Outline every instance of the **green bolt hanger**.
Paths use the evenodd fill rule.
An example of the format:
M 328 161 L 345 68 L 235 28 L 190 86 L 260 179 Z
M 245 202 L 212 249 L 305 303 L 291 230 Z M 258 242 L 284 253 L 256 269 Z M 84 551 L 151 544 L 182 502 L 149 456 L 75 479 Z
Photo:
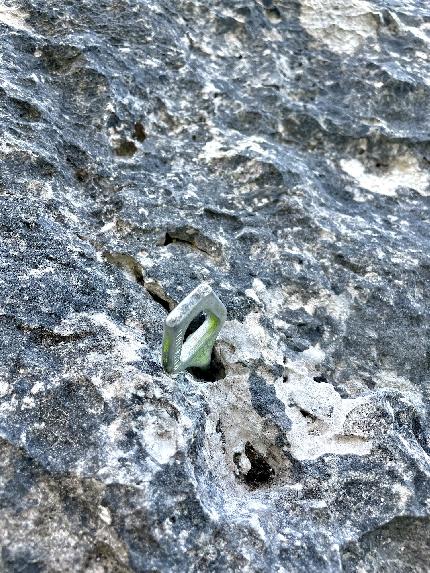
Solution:
M 204 282 L 195 289 L 166 317 L 162 349 L 162 364 L 167 373 L 175 374 L 190 367 L 206 367 L 210 364 L 213 345 L 226 319 L 226 308 L 208 284 Z M 200 313 L 204 313 L 207 317 L 202 325 L 184 341 L 184 335 L 189 325 Z

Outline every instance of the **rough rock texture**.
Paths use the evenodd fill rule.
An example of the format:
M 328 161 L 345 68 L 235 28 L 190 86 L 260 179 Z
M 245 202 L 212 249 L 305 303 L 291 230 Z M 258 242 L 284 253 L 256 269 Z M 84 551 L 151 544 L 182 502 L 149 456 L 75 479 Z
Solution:
M 9 573 L 84 572 L 424 572 L 429 570 L 430 537 L 429 318 L 430 6 L 423 0 L 67 0 L 1 0 L 0 5 L 0 237 L 0 571 Z M 208 280 L 228 308 L 228 320 L 220 336 L 209 372 L 195 371 L 171 377 L 162 372 L 160 356 L 163 322 L 168 310 L 201 282 Z

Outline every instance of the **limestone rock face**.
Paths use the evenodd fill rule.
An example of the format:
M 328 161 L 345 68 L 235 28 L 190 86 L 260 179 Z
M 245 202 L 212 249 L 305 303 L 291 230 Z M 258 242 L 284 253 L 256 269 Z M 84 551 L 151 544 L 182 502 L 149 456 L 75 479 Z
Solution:
M 109 572 L 426 572 L 429 568 L 430 535 L 429 318 L 430 6 L 422 0 L 64 0 L 1 0 L 0 5 L 0 238 L 0 570 L 8 573 Z M 216 344 L 210 369 L 167 376 L 160 363 L 163 320 L 181 299 L 203 281 L 209 282 L 228 309 L 228 320 Z

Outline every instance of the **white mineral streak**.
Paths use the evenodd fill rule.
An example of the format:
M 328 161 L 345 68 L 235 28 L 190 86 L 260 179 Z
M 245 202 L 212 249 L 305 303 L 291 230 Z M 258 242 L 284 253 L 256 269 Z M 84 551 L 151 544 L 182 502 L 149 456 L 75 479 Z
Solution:
M 373 14 L 371 5 L 364 0 L 351 0 L 347 3 L 343 0 L 304 0 L 301 4 L 301 11 L 300 20 L 302 25 L 314 39 L 325 44 L 333 52 L 341 54 L 353 54 L 363 43 L 376 40 L 377 20 Z
M 132 363 L 140 360 L 139 351 L 142 345 L 135 337 L 132 330 L 122 326 L 120 327 L 108 316 L 104 313 L 96 313 L 91 315 L 91 320 L 102 327 L 106 328 L 115 339 L 115 351 L 121 358 L 124 363 Z
M 419 26 L 408 26 L 406 23 L 402 22 L 401 18 L 392 10 L 389 11 L 391 17 L 396 23 L 400 31 L 404 33 L 409 33 L 413 35 L 417 38 L 425 43 L 430 44 L 430 24 L 427 22 L 425 22 Z M 426 59 L 428 56 L 426 54 Z
M 210 413 L 206 421 L 205 442 L 206 464 L 224 480 L 225 484 L 236 490 L 237 486 L 235 476 L 237 469 L 233 461 L 234 452 L 245 457 L 244 450 L 246 442 L 251 442 L 258 451 L 265 453 L 270 442 L 263 430 L 263 421 L 252 405 L 252 401 L 248 383 L 248 370 L 240 365 L 234 365 L 226 378 L 204 388 L 205 397 L 210 405 Z M 248 465 L 245 459 L 240 464 Z M 222 428 L 222 442 L 221 437 L 220 428 Z
M 12 5 L 6 5 L 5 1 L 0 1 L 0 23 L 17 30 L 32 31 L 28 24 L 26 20 L 29 15 L 22 11 L 17 7 Z
M 29 275 L 33 277 L 39 278 L 48 273 L 53 273 L 55 269 L 51 266 L 47 266 L 47 267 L 40 268 L 36 268 L 32 269 L 29 271 Z
M 219 130 L 212 130 L 213 138 L 205 144 L 198 158 L 209 163 L 215 160 L 232 157 L 245 152 L 251 152 L 261 158 L 271 159 L 272 155 L 270 151 L 262 147 L 266 142 L 265 138 L 258 136 L 243 136 L 239 133 L 232 130 L 228 133 L 220 134 Z
M 343 427 L 347 414 L 353 409 L 366 401 L 364 398 L 343 399 L 329 383 L 316 382 L 313 378 L 318 375 L 317 365 L 322 362 L 324 355 L 323 351 L 317 345 L 304 351 L 298 359 L 288 364 L 288 383 L 281 380 L 275 381 L 276 395 L 285 405 L 286 414 L 292 420 L 292 428 L 288 435 L 291 446 L 291 453 L 298 460 L 315 459 L 324 454 L 331 453 L 339 455 L 352 454 L 365 455 L 370 453 L 372 444 L 370 440 L 366 440 L 359 436 L 344 435 Z
M 99 517 L 108 525 L 110 525 L 112 521 L 111 513 L 110 513 L 109 509 L 105 506 L 100 505 L 98 509 L 99 509 Z
M 260 324 L 261 313 L 254 312 L 247 315 L 243 323 L 236 320 L 230 321 L 226 321 L 218 338 L 225 343 L 232 349 L 234 349 L 231 358 L 232 362 L 238 362 L 250 360 L 257 360 L 261 357 L 269 364 L 283 364 L 283 358 L 282 352 L 277 344 L 277 340 L 267 335 L 266 331 Z
M 8 382 L 4 380 L 1 380 L 0 383 L 0 398 L 2 398 L 7 395 L 10 391 L 10 386 Z
M 317 308 L 325 308 L 328 314 L 334 318 L 343 322 L 345 322 L 350 313 L 350 308 L 354 298 L 355 294 L 354 292 L 343 292 L 338 295 L 328 290 L 321 290 L 318 297 L 309 297 L 306 301 L 302 298 L 301 294 L 297 292 L 291 293 L 288 288 L 284 290 L 288 296 L 288 308 L 294 310 L 302 308 L 310 315 L 314 315 Z
M 406 400 L 410 402 L 418 409 L 422 409 L 424 405 L 422 393 L 418 387 L 413 384 L 410 380 L 402 376 L 398 376 L 396 372 L 388 370 L 380 370 L 374 375 L 373 380 L 377 389 L 392 390 L 397 391 L 402 393 Z
M 361 187 L 372 192 L 388 196 L 395 196 L 398 188 L 404 187 L 413 189 L 423 196 L 430 196 L 430 175 L 420 169 L 417 159 L 411 155 L 403 155 L 392 162 L 388 169 L 385 173 L 377 174 L 368 172 L 363 164 L 358 159 L 342 159 L 340 163 L 343 170 L 356 180 Z
M 145 426 L 142 433 L 142 438 L 145 448 L 154 459 L 160 464 L 168 463 L 170 459 L 184 443 L 182 428 L 166 414 L 164 415 L 159 414 L 156 416 L 148 416 L 145 420 Z

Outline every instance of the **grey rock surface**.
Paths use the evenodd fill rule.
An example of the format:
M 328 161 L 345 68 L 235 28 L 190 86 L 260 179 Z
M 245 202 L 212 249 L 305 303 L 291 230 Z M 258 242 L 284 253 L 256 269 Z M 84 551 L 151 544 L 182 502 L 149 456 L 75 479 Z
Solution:
M 430 8 L 426 0 L 79 0 L 1 0 L 0 5 L 0 340 L 0 571 L 8 573 L 101 572 L 427 572 L 430 568 L 429 294 Z M 163 325 L 167 312 L 202 281 L 209 281 L 228 309 L 228 319 L 216 345 L 211 368 L 168 377 L 159 364 Z

